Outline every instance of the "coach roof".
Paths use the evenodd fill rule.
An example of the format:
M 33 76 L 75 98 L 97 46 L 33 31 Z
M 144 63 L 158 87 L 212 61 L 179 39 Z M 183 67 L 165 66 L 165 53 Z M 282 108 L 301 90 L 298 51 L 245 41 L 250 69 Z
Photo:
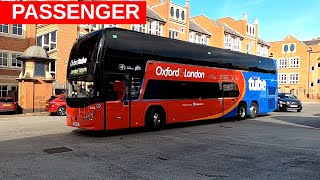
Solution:
M 169 62 L 184 63 L 207 66 L 234 69 L 238 69 L 259 72 L 276 73 L 276 66 L 273 59 L 224 49 L 208 46 L 196 44 L 184 41 L 172 39 L 169 38 L 142 33 L 125 29 L 115 28 L 107 28 L 92 33 L 102 33 L 106 42 L 105 47 L 111 50 L 109 53 L 120 52 L 129 52 L 146 59 L 153 60 L 167 61 Z

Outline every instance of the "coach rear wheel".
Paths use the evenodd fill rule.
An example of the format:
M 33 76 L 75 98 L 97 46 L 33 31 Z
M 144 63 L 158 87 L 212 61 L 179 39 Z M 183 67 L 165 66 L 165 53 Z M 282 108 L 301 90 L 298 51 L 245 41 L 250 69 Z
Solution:
M 258 109 L 259 109 L 258 105 L 254 102 L 252 102 L 250 106 L 250 118 L 256 118 L 258 115 Z
M 163 118 L 160 112 L 160 110 L 159 112 L 156 108 L 152 108 L 154 109 L 151 109 L 147 115 L 146 120 L 146 127 L 150 130 L 156 130 L 160 129 L 161 124 L 163 120 L 162 118 Z
M 242 103 L 241 102 L 238 106 L 238 119 L 240 120 L 244 120 L 246 117 L 246 105 Z

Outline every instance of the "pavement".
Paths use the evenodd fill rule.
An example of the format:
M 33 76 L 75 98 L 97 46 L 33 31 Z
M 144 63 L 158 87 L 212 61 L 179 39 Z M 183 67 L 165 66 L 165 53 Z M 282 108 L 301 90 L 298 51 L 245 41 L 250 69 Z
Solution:
M 110 132 L 96 132 L 80 130 L 66 126 L 65 117 L 55 116 L 24 116 L 0 117 L 0 179 L 115 179 L 173 179 L 177 180 L 212 179 L 259 179 L 276 180 L 280 179 L 315 180 L 320 179 L 320 138 L 319 134 L 320 120 L 319 106 L 315 104 L 306 104 L 302 112 L 274 112 L 269 115 L 242 121 L 220 121 L 196 122 L 173 125 L 156 132 L 147 132 L 139 129 Z

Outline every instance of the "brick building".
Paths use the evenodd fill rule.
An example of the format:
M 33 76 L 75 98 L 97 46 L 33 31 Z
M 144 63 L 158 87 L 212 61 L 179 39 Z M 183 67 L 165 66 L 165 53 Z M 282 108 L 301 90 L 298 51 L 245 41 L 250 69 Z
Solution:
M 28 47 L 35 44 L 36 25 L 14 24 L 0 24 L 0 83 L 0 96 L 2 97 L 10 95 L 13 96 L 11 93 L 18 91 L 18 84 L 16 80 L 20 73 L 23 65 L 21 61 L 17 60 L 16 57 L 21 55 Z
M 281 41 L 270 42 L 271 47 L 269 51 L 277 61 L 279 72 L 278 78 L 279 82 L 279 92 L 289 92 L 297 96 L 301 99 L 305 99 L 309 97 L 314 99 L 318 97 L 319 99 L 320 87 L 319 89 L 320 81 L 320 71 L 319 73 L 320 65 L 320 39 L 315 39 L 307 41 L 301 41 L 297 39 L 290 34 Z
M 78 37 L 88 33 L 102 28 L 115 27 L 123 28 L 150 34 L 186 41 L 203 45 L 213 46 L 242 52 L 246 52 L 263 56 L 268 56 L 268 52 L 269 44 L 258 37 L 258 24 L 257 19 L 254 24 L 248 22 L 246 14 L 241 21 L 230 18 L 223 18 L 216 20 L 212 20 L 205 16 L 198 16 L 190 19 L 190 1 L 186 0 L 184 5 L 175 4 L 170 0 L 146 0 L 147 4 L 147 24 L 94 24 L 68 25 L 56 24 L 38 25 L 36 39 L 37 45 L 41 46 L 48 51 L 50 58 L 56 59 L 56 62 L 52 62 L 49 67 L 50 72 L 55 79 L 53 93 L 58 93 L 61 89 L 65 88 L 67 63 L 72 45 Z

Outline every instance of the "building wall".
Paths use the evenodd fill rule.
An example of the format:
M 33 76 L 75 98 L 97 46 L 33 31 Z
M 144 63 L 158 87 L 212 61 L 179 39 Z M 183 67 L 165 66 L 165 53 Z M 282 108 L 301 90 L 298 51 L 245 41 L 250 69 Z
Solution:
M 269 52 L 273 54 L 274 60 L 275 58 L 279 64 L 280 58 L 288 58 L 287 68 L 280 68 L 278 63 L 279 74 L 287 74 L 287 81 L 284 83 L 279 83 L 279 92 L 290 92 L 296 95 L 301 99 L 305 99 L 308 92 L 308 75 L 309 77 L 309 82 L 317 82 L 316 81 L 316 72 L 319 68 L 315 68 L 316 71 L 310 72 L 309 65 L 309 55 L 307 51 L 308 47 L 303 43 L 295 38 L 293 36 L 289 35 L 282 41 L 271 42 Z M 290 58 L 294 58 L 299 56 L 300 60 L 300 64 L 298 68 L 290 67 Z M 299 78 L 298 83 L 290 83 L 290 73 L 299 73 Z M 316 94 L 319 92 L 316 84 L 314 83 L 314 87 L 309 87 L 310 94 Z M 310 68 L 312 65 L 316 66 L 316 54 L 311 54 L 311 63 Z M 295 48 L 294 51 L 290 51 L 290 46 L 294 44 Z M 286 53 L 283 46 L 288 45 L 289 49 Z M 319 58 L 319 53 L 318 56 Z
M 16 61 L 12 55 L 18 54 L 20 55 L 30 46 L 35 45 L 35 40 L 36 26 L 34 25 L 22 25 L 22 35 L 17 36 L 13 34 L 13 28 L 14 28 L 12 24 L 9 24 L 8 31 L 8 33 L 4 32 L 0 32 L 0 53 L 6 54 L 7 58 L 4 58 L 8 61 L 6 66 L 0 66 L 0 96 L 6 96 L 8 95 L 8 91 L 13 90 L 18 90 L 18 84 L 16 80 L 18 77 L 20 73 L 22 68 L 13 65 L 13 61 Z M 6 91 L 6 93 L 2 93 L 2 91 Z M 1 88 L 3 88 L 6 87 L 6 90 Z
M 247 51 L 247 44 L 250 44 L 251 48 L 250 49 L 249 54 L 252 54 L 257 55 L 258 45 L 259 25 L 257 19 L 254 23 L 250 23 L 247 19 L 247 15 L 245 13 L 242 20 L 234 20 L 234 19 L 229 17 L 221 18 L 216 21 L 218 21 L 222 23 L 225 23 L 232 28 L 241 34 L 244 38 L 242 42 L 242 52 L 246 53 Z M 247 32 L 247 26 L 248 24 L 253 26 L 255 31 L 254 35 L 249 35 Z
M 219 26 L 210 19 L 207 17 L 203 15 L 201 15 L 199 16 L 193 17 L 192 20 L 193 20 L 202 27 L 203 27 L 212 34 L 211 38 L 209 40 L 209 45 L 211 46 L 223 48 L 224 46 L 224 28 L 221 26 Z

